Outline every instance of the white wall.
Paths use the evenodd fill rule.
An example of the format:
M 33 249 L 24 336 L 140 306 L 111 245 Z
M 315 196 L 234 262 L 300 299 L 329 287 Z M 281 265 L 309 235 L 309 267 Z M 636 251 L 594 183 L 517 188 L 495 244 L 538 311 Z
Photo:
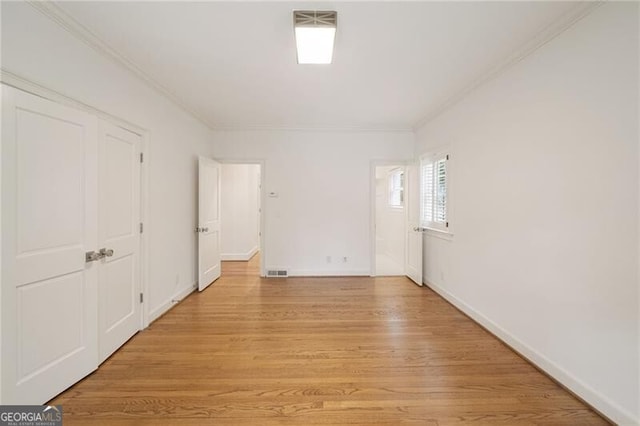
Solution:
M 210 152 L 211 131 L 127 71 L 95 51 L 27 4 L 20 2 L 2 2 L 2 68 L 76 100 L 136 124 L 149 132 L 148 153 L 147 157 L 149 198 L 148 202 L 149 222 L 144 225 L 149 238 L 148 257 L 149 261 L 148 278 L 150 289 L 147 299 L 151 317 L 156 317 L 169 307 L 172 299 L 190 290 L 196 280 L 196 251 L 194 229 L 196 225 L 196 155 Z
M 222 260 L 249 260 L 259 249 L 259 192 L 260 165 L 254 164 L 221 164 L 221 254 Z
M 425 275 L 438 291 L 503 338 L 613 420 L 625 425 L 639 422 L 638 230 L 638 4 L 610 3 L 600 7 L 557 38 L 478 90 L 418 131 L 417 155 L 445 144 L 451 146 L 454 240 L 450 241 L 425 236 Z
M 390 264 L 385 261 L 382 265 L 376 264 L 376 275 L 404 275 L 405 251 L 405 212 L 404 208 L 391 207 L 389 204 L 389 173 L 399 167 L 397 166 L 382 166 L 376 167 L 376 257 L 378 258 L 382 255 L 386 256 L 394 263 Z
M 406 160 L 413 156 L 414 138 L 413 133 L 300 131 L 215 131 L 215 142 L 212 153 L 215 158 L 238 160 L 265 160 L 265 165 L 262 174 L 262 181 L 267 193 L 274 192 L 278 197 L 267 197 L 263 206 L 265 225 L 263 233 L 265 247 L 264 260 L 266 268 L 288 268 L 291 275 L 370 275 L 370 270 L 371 160 Z M 331 256 L 331 263 L 327 263 L 327 256 Z M 346 256 L 347 262 L 341 260 Z

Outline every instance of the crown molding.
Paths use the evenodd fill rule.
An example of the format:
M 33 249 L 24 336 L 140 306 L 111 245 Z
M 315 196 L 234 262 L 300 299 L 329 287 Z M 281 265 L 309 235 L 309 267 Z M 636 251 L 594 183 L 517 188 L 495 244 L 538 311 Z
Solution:
M 328 132 L 363 133 L 367 132 L 374 133 L 413 133 L 413 128 L 410 126 L 347 126 L 316 126 L 312 125 L 306 126 L 277 126 L 255 125 L 239 125 L 235 126 L 219 125 L 214 127 L 213 131 L 226 132 L 239 132 L 243 131 L 250 132 L 270 131 L 293 132 Z
M 75 37 L 105 57 L 128 70 L 150 87 L 160 94 L 168 99 L 205 126 L 214 131 L 214 127 L 200 114 L 188 106 L 176 95 L 154 79 L 127 57 L 111 47 L 85 26 L 81 24 L 59 6 L 52 1 L 26 0 L 28 4 Z
M 583 0 L 560 17 L 537 33 L 535 36 L 516 49 L 509 55 L 491 68 L 474 79 L 468 84 L 431 110 L 414 124 L 412 128 L 415 132 L 469 95 L 473 91 L 501 74 L 527 57 L 564 32 L 606 2 L 606 0 L 599 0 L 593 1 L 587 0 Z

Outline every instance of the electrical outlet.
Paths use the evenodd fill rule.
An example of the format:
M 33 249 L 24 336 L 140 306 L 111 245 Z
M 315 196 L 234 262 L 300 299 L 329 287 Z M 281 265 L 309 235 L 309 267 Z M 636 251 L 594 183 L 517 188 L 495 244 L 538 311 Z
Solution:
M 331 263 L 332 259 L 331 260 L 331 256 L 326 256 L 326 261 L 327 263 Z

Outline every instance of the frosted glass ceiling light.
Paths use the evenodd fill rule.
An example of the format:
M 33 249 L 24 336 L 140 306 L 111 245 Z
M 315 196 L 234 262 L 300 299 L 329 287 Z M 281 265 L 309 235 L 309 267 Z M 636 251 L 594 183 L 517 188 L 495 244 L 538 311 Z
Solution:
M 334 42 L 337 25 L 337 12 L 333 11 L 294 11 L 294 25 L 297 54 L 297 60 L 299 64 L 330 64 L 332 61 Z

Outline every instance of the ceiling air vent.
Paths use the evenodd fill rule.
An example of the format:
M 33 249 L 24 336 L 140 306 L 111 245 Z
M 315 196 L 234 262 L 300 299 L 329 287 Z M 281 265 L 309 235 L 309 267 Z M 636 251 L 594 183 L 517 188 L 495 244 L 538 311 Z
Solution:
M 267 270 L 267 274 L 266 276 L 270 278 L 284 278 L 288 277 L 288 271 L 283 269 L 278 269 L 280 270 L 275 269 L 277 270 Z
M 313 11 L 305 10 L 307 11 L 298 10 L 294 12 L 294 24 L 297 26 L 308 26 L 315 27 L 322 26 L 335 28 L 337 25 L 337 11 Z

